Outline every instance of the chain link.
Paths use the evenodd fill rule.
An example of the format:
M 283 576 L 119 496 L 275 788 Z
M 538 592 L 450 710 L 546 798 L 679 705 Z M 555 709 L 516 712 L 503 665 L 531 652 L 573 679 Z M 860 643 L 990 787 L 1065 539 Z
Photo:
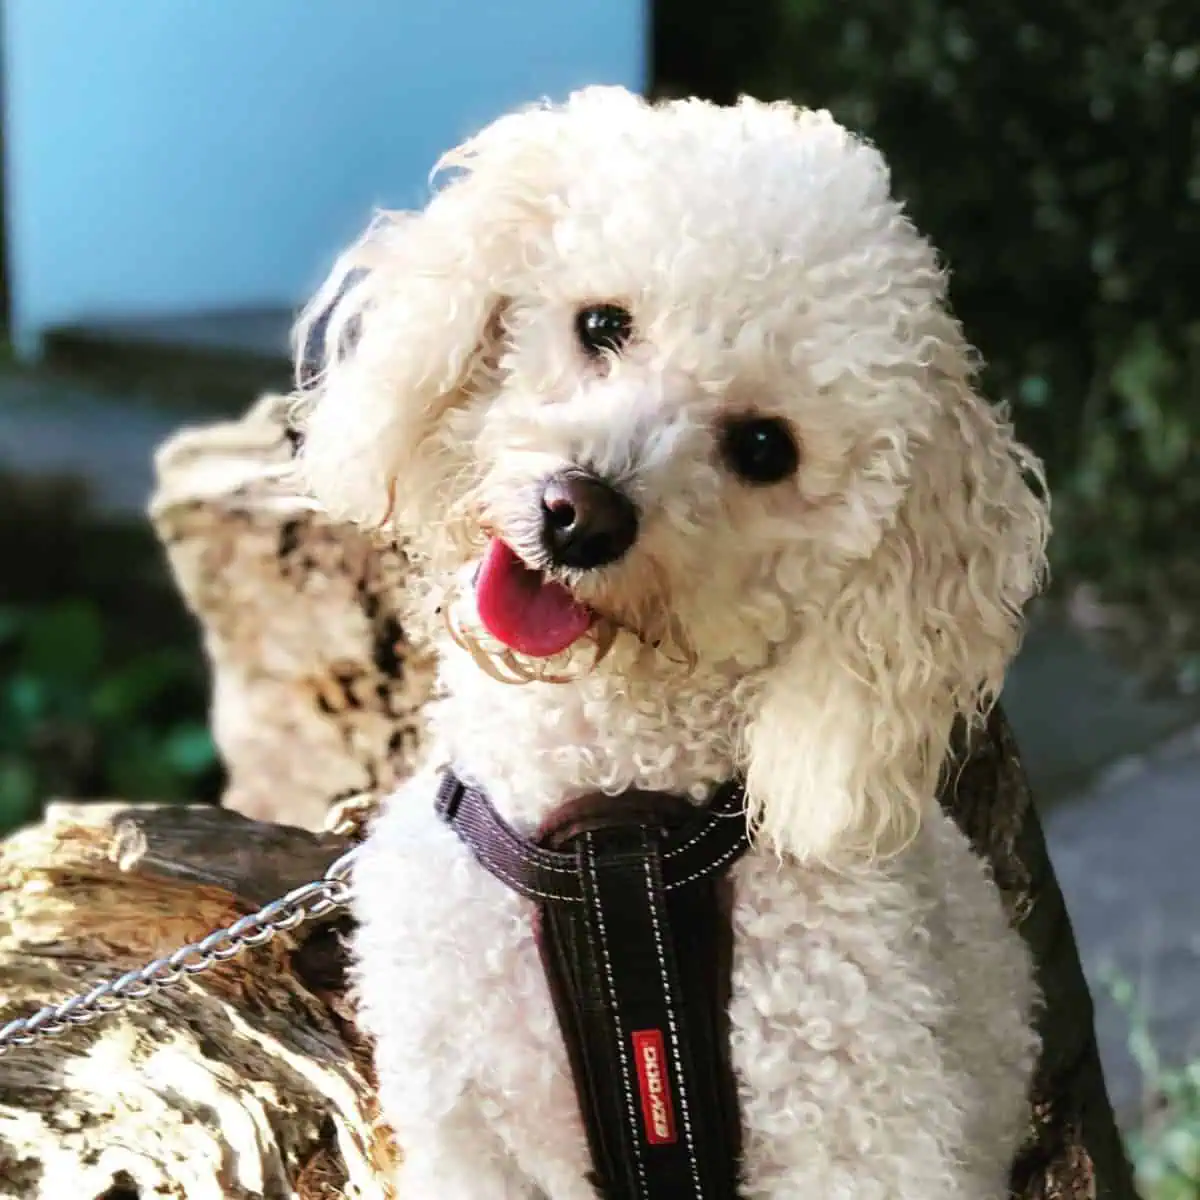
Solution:
M 280 933 L 346 905 L 351 898 L 349 879 L 357 846 L 336 859 L 321 879 L 308 882 L 230 925 L 113 980 L 105 981 L 58 1004 L 48 1005 L 29 1016 L 13 1020 L 0 1029 L 0 1058 L 13 1047 L 25 1047 L 61 1034 L 75 1025 L 86 1025 L 129 1004 L 179 984 L 183 980 L 239 956 L 245 949 L 264 945 Z

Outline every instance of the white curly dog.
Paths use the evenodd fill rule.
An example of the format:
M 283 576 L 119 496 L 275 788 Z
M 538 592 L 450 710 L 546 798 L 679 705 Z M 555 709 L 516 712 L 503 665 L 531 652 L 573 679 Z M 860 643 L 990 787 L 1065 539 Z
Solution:
M 778 104 L 649 103 L 618 88 L 587 88 L 567 101 L 505 116 L 445 158 L 453 176 L 421 213 L 383 216 L 341 262 L 305 320 L 325 310 L 350 268 L 369 272 L 333 308 L 320 376 L 300 396 L 304 482 L 331 513 L 404 540 L 423 579 L 414 618 L 443 651 L 427 767 L 388 800 L 356 867 L 356 982 L 363 1026 L 374 1037 L 382 1111 L 404 1146 L 396 1187 L 403 1200 L 594 1197 L 583 1125 L 531 927 L 531 906 L 482 868 L 432 810 L 437 771 L 446 764 L 487 791 L 503 816 L 527 831 L 569 797 L 638 787 L 704 798 L 729 777 L 744 775 L 756 844 L 734 869 L 732 1048 L 744 1130 L 744 1197 L 837 1200 L 1001 1200 L 1025 1124 L 1036 1048 L 1032 967 L 983 866 L 934 798 L 955 718 L 977 719 L 996 694 L 1020 638 L 1022 606 L 1040 587 L 1048 525 L 1039 464 L 973 388 L 974 356 L 946 307 L 945 272 L 893 197 L 883 158 L 824 113 Z

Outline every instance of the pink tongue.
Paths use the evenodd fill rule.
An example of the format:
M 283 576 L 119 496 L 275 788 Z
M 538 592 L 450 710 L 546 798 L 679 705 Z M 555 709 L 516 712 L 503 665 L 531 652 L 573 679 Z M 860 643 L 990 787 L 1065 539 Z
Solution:
M 497 538 L 491 541 L 476 582 L 476 602 L 480 620 L 494 637 L 516 651 L 535 657 L 551 657 L 565 650 L 590 629 L 594 618 L 590 610 L 575 600 L 566 588 L 525 565 L 507 544 Z

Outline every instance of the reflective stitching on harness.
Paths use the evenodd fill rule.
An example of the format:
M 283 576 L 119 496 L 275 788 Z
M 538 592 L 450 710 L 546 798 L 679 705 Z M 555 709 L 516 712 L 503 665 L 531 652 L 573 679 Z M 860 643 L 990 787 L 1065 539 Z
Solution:
M 691 994 L 708 972 L 702 956 L 711 933 L 717 955 L 728 953 L 729 913 L 710 912 L 707 892 L 700 899 L 705 915 L 696 929 L 702 945 L 687 944 L 688 931 L 671 928 L 672 893 L 718 876 L 749 847 L 753 836 L 741 780 L 730 781 L 689 819 L 684 798 L 644 792 L 625 812 L 599 794 L 582 797 L 577 808 L 566 802 L 529 837 L 507 823 L 481 788 L 464 786 L 448 771 L 439 788 L 437 809 L 482 866 L 507 887 L 540 906 L 545 925 L 535 922 L 534 933 L 564 1034 L 597 1184 L 607 1183 L 622 1200 L 649 1200 L 660 1182 L 676 1200 L 708 1200 L 735 1195 L 741 1129 L 728 1055 L 713 1038 L 722 1036 L 713 1004 L 726 994 Z M 641 854 L 630 857 L 629 833 L 641 832 Z M 644 900 L 637 900 L 638 860 L 646 877 Z M 630 1017 L 643 1011 L 654 1017 L 643 1031 Z M 629 920 L 631 961 L 625 960 L 624 921 Z M 611 878 L 608 858 L 610 830 L 616 833 Z M 687 1018 L 694 1001 L 700 1018 L 694 1030 Z M 713 1146 L 708 1145 L 708 1119 L 716 1120 Z M 698 1077 L 684 1079 L 684 1066 L 700 1068 Z M 712 1091 L 699 1083 L 712 1075 L 719 1086 Z M 635 975 L 625 978 L 632 960 L 642 964 Z M 648 1147 L 673 1144 L 674 1150 L 655 1152 Z M 654 964 L 657 960 L 659 996 L 655 998 Z M 649 902 L 649 929 L 642 904 Z M 586 828 L 599 819 L 600 832 Z
M 683 853 L 700 842 L 718 828 L 715 819 L 710 821 L 683 844 L 666 851 L 663 855 L 664 859 L 671 859 Z M 714 818 L 719 818 L 719 814 L 713 814 Z
M 746 815 L 744 808 L 728 813 L 718 812 L 711 812 L 707 823 L 682 844 L 665 851 L 663 859 L 671 859 L 683 853 L 700 842 L 719 828 L 718 822 L 725 820 L 738 819 L 745 819 Z
M 520 834 L 503 820 L 494 822 L 494 830 L 510 847 L 527 856 L 542 870 L 567 875 L 576 875 L 576 868 L 572 865 L 556 865 L 554 852 L 544 851 L 527 843 Z
M 663 885 L 665 891 L 671 891 L 703 877 L 715 873 L 728 862 L 741 854 L 745 848 L 739 845 L 728 850 L 711 864 L 705 868 L 682 878 Z
M 650 855 L 647 855 L 644 863 L 647 897 L 651 918 L 671 1042 L 672 1059 L 675 1069 L 680 1110 L 688 1152 L 689 1164 L 697 1198 L 703 1199 L 703 1189 L 700 1177 L 683 1069 L 680 1052 L 678 1031 L 671 996 L 667 965 L 660 927 Z
M 608 987 L 608 996 L 618 1041 L 623 1084 L 626 1097 L 626 1109 L 632 1132 L 636 1167 L 639 1179 L 641 1195 L 645 1194 L 647 1183 L 641 1149 L 630 1067 L 625 1044 L 625 1036 L 618 1006 L 615 1001 L 616 989 L 607 942 L 605 926 L 601 904 L 596 904 L 594 908 Z M 585 836 L 589 872 L 594 893 L 598 895 L 599 885 L 593 839 L 590 833 Z
M 535 897 L 540 899 L 560 901 L 566 903 L 581 903 L 580 897 L 546 892 L 535 889 L 516 881 L 495 864 L 491 864 L 489 868 L 493 874 L 518 894 L 527 898 Z

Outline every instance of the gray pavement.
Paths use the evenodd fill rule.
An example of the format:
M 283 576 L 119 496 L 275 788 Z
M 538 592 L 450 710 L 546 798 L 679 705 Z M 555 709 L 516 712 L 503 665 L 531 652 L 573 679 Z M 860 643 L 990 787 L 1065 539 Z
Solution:
M 1096 1005 L 1097 1030 L 1112 1097 L 1121 1115 L 1131 1119 L 1142 1096 L 1142 1079 L 1128 1048 L 1130 1020 L 1114 1001 L 1108 976 L 1114 973 L 1133 984 L 1160 1057 L 1168 1068 L 1200 1058 L 1200 728 L 1199 724 L 1145 754 L 1129 757 L 1107 768 L 1092 785 L 1045 814 L 1048 843 L 1073 922 Z

